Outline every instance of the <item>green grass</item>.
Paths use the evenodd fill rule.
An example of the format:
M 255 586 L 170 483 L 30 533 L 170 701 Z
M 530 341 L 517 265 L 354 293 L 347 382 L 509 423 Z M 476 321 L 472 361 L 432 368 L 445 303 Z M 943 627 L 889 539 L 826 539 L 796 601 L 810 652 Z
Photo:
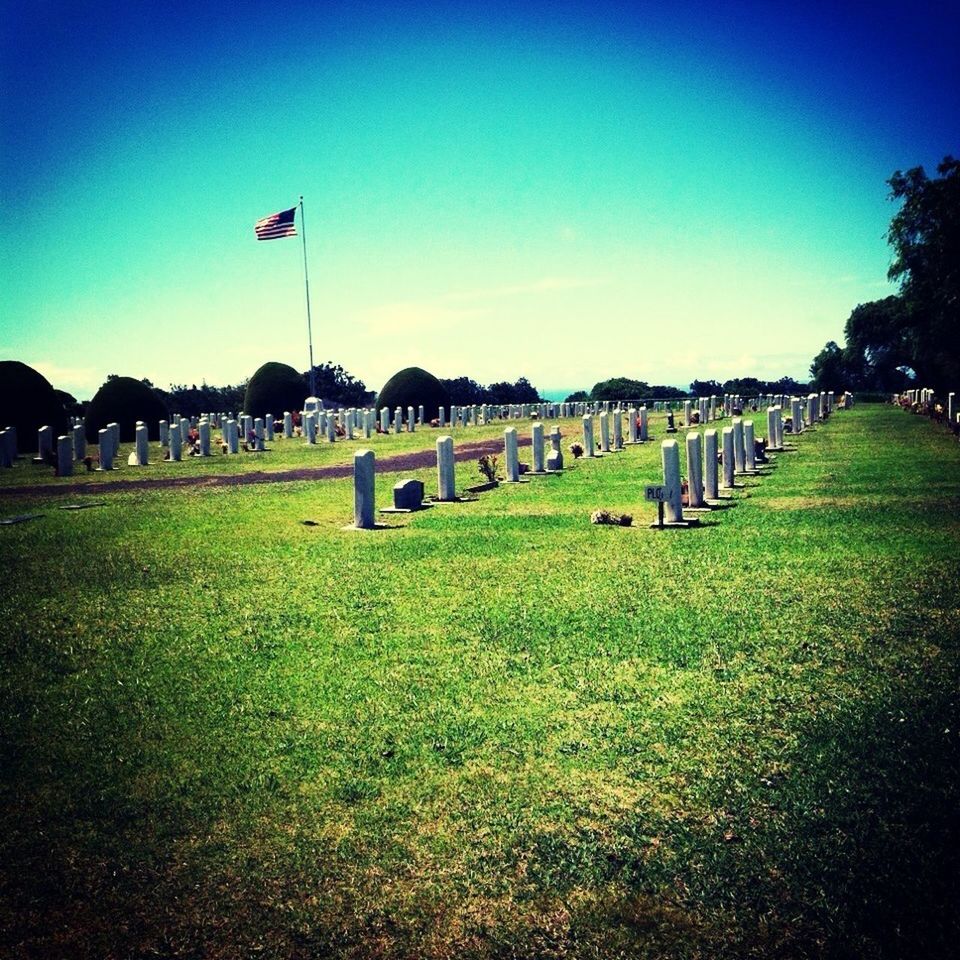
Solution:
M 60 499 L 0 498 L 0 514 L 41 511 L 43 518 L 0 530 L 3 624 L 0 952 L 15 956 L 670 957 L 947 956 L 957 938 L 960 582 L 960 447 L 933 424 L 893 408 L 864 406 L 840 413 L 779 457 L 769 475 L 744 481 L 733 508 L 711 514 L 697 531 L 652 531 L 642 485 L 660 478 L 657 442 L 592 462 L 568 460 L 565 474 L 486 492 L 476 501 L 388 519 L 387 531 L 344 531 L 352 516 L 351 480 L 111 493 L 94 510 L 59 511 Z M 351 457 L 360 442 L 276 451 L 282 467 Z M 437 431 L 370 441 L 378 455 L 432 446 Z M 635 515 L 631 529 L 593 526 L 588 516 L 597 507 Z M 479 481 L 474 464 L 457 464 L 458 487 Z M 378 501 L 385 505 L 395 476 L 378 476 Z M 156 469 L 200 472 L 212 467 L 192 461 Z M 493 427 L 455 433 L 458 440 L 502 433 Z M 435 491 L 435 470 L 416 473 Z

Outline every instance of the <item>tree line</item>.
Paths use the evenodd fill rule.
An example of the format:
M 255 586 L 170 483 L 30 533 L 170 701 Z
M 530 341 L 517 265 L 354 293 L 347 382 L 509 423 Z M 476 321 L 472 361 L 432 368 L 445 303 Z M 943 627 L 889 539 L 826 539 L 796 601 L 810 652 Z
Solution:
M 937 166 L 938 177 L 929 178 L 922 166 L 895 172 L 889 180 L 889 198 L 902 204 L 890 223 L 886 239 L 894 252 L 887 279 L 900 282 L 898 294 L 856 306 L 844 324 L 844 346 L 830 340 L 814 358 L 810 370 L 813 383 L 820 388 L 894 393 L 914 384 L 944 393 L 960 385 L 960 162 L 949 155 Z

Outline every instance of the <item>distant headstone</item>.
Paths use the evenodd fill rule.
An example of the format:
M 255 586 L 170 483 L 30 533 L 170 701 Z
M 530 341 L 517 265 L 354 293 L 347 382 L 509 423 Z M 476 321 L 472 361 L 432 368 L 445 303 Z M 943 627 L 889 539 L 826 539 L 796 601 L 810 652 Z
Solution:
M 721 486 L 726 489 L 730 489 L 734 488 L 735 465 L 734 442 L 734 431 L 733 427 L 724 427 L 722 433 L 722 438 L 723 448 L 722 452 L 723 462 L 722 482 Z
M 59 476 L 64 477 L 72 475 L 74 462 L 72 437 L 67 435 L 58 436 L 57 445 L 57 471 Z
M 704 487 L 702 473 L 702 442 L 699 432 L 692 431 L 687 434 L 686 443 L 688 482 L 688 491 L 689 507 L 694 508 L 704 507 Z
M 456 499 L 455 490 L 455 474 L 454 445 L 453 438 L 447 435 L 439 437 L 436 442 L 438 477 L 438 501 L 449 502 Z
M 52 427 L 48 426 L 43 426 L 38 431 L 38 457 L 42 460 L 47 458 L 53 452 L 53 434 Z
M 519 464 L 518 455 L 517 432 L 515 428 L 511 427 L 504 430 L 505 454 L 505 462 L 506 482 L 511 483 L 519 482 Z
M 229 454 L 237 454 L 239 450 L 238 425 L 234 419 L 227 419 L 224 429 L 224 434 Z
M 717 431 L 713 429 L 704 430 L 704 491 L 706 500 L 714 500 L 718 498 L 718 444 Z
M 542 473 L 545 471 L 544 428 L 542 422 L 535 422 L 532 426 L 532 447 L 533 473 Z
M 148 429 L 145 423 L 137 421 L 135 432 L 135 449 L 137 466 L 147 466 L 149 462 L 149 452 Z
M 736 473 L 743 473 L 745 470 L 745 449 L 743 425 L 743 420 L 738 417 L 733 419 L 732 426 L 734 433 L 734 464 Z
M 592 458 L 596 456 L 594 439 L 592 415 L 584 415 L 582 419 L 583 440 L 584 452 L 584 457 Z
M 745 470 L 748 472 L 756 472 L 756 453 L 754 429 L 754 424 L 752 420 L 746 420 L 743 424 L 744 443 L 745 453 Z

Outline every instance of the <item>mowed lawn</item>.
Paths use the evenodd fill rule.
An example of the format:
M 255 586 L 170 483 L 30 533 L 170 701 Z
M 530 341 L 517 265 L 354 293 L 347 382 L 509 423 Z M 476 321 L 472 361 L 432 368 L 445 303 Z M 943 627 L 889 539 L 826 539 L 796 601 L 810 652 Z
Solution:
M 16 957 L 625 957 L 940 957 L 955 953 L 960 935 L 960 445 L 933 423 L 891 407 L 863 405 L 802 436 L 763 477 L 749 478 L 699 529 L 652 531 L 642 484 L 658 481 L 662 417 L 653 421 L 657 442 L 589 462 L 566 453 L 578 424 L 562 422 L 568 471 L 412 515 L 383 515 L 388 530 L 349 532 L 354 498 L 350 479 L 30 498 L 0 496 L 0 516 L 39 511 L 43 517 L 0 529 L 0 744 L 0 955 Z M 371 441 L 378 458 L 400 448 L 432 447 L 437 430 Z M 634 514 L 630 529 L 590 525 L 595 508 Z M 456 466 L 460 489 L 481 480 L 471 462 Z M 378 503 L 387 506 L 396 475 L 378 475 Z M 344 462 L 363 439 L 322 454 Z M 494 427 L 457 434 L 457 441 L 503 434 Z M 103 506 L 68 512 L 61 504 L 94 500 Z M 158 469 L 209 472 L 211 466 L 186 463 Z M 289 446 L 276 461 L 310 456 Z M 435 492 L 435 469 L 416 474 Z

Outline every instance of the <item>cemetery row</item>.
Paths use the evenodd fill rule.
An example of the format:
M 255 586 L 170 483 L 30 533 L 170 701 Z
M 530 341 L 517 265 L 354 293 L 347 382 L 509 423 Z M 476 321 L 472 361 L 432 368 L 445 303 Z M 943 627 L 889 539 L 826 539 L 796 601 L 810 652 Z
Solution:
M 929 417 L 940 423 L 946 423 L 955 437 L 960 438 L 960 409 L 956 403 L 956 392 L 949 392 L 945 404 L 939 401 L 931 388 L 913 389 L 892 396 L 891 402 L 915 413 Z
M 768 453 L 785 451 L 784 433 L 799 434 L 823 424 L 834 409 L 833 394 L 811 395 L 804 400 L 790 397 L 790 416 L 785 418 L 782 404 L 767 406 L 767 438 L 756 438 L 753 420 L 735 416 L 730 426 L 722 428 L 722 447 L 716 428 L 686 433 L 687 481 L 681 477 L 679 444 L 673 438 L 661 441 L 663 483 L 647 487 L 647 498 L 662 505 L 657 526 L 684 527 L 700 522 L 684 518 L 684 505 L 692 513 L 707 512 L 723 505 L 720 490 L 735 490 L 737 476 L 757 475 Z M 623 410 L 599 410 L 599 440 L 595 439 L 593 414 L 582 415 L 583 443 L 570 446 L 579 454 L 591 459 L 622 451 L 626 444 L 641 444 L 650 440 L 646 407 L 626 410 L 630 440 L 623 440 Z M 354 454 L 354 529 L 375 530 L 375 453 L 365 448 Z M 531 430 L 532 462 L 526 472 L 535 476 L 563 471 L 560 426 L 553 426 L 549 434 L 550 452 L 546 453 L 543 422 L 533 422 Z M 433 502 L 455 502 L 454 439 L 447 434 L 436 441 L 436 458 L 438 493 Z M 380 512 L 410 512 L 423 508 L 424 484 L 420 481 L 408 478 L 393 485 L 394 505 Z M 522 483 L 518 452 L 518 435 L 515 426 L 504 430 L 505 483 Z M 684 414 L 684 427 L 698 426 L 701 420 L 688 400 Z M 673 411 L 667 414 L 666 433 L 678 432 Z M 852 406 L 852 395 L 844 394 L 840 407 Z
M 440 406 L 437 417 L 426 422 L 423 406 L 402 408 L 374 410 L 354 408 L 325 411 L 313 397 L 308 399 L 302 411 L 286 412 L 276 421 L 271 414 L 259 419 L 246 414 L 212 413 L 193 419 L 178 416 L 159 422 L 159 438 L 167 460 L 182 461 L 185 447 L 189 456 L 212 457 L 213 453 L 212 429 L 221 430 L 217 443 L 223 454 L 230 455 L 243 451 L 262 452 L 278 435 L 288 439 L 301 436 L 307 444 L 317 444 L 322 437 L 327 442 L 409 432 L 425 426 L 453 429 L 487 425 L 504 420 L 529 419 L 550 420 L 602 416 L 614 417 L 615 444 L 622 442 L 621 417 L 627 413 L 632 442 L 646 440 L 648 412 L 667 414 L 671 430 L 674 414 L 682 409 L 685 424 L 712 422 L 741 412 L 748 404 L 752 409 L 816 404 L 825 409 L 834 404 L 833 393 L 810 394 L 805 400 L 765 394 L 747 401 L 736 395 L 713 396 L 624 407 L 621 403 L 546 403 L 502 406 L 453 406 L 448 412 Z M 88 469 L 94 469 L 92 452 L 88 455 L 85 423 L 77 418 L 68 433 L 55 438 L 49 425 L 38 430 L 35 462 L 49 464 L 61 478 L 71 476 L 76 462 L 85 461 Z M 120 426 L 115 422 L 98 431 L 96 470 L 113 471 L 120 446 Z M 149 465 L 149 426 L 140 420 L 135 426 L 135 446 L 127 461 L 130 466 Z M 17 439 L 15 428 L 0 429 L 0 467 L 11 467 L 16 463 Z M 846 404 L 848 394 L 839 401 Z

